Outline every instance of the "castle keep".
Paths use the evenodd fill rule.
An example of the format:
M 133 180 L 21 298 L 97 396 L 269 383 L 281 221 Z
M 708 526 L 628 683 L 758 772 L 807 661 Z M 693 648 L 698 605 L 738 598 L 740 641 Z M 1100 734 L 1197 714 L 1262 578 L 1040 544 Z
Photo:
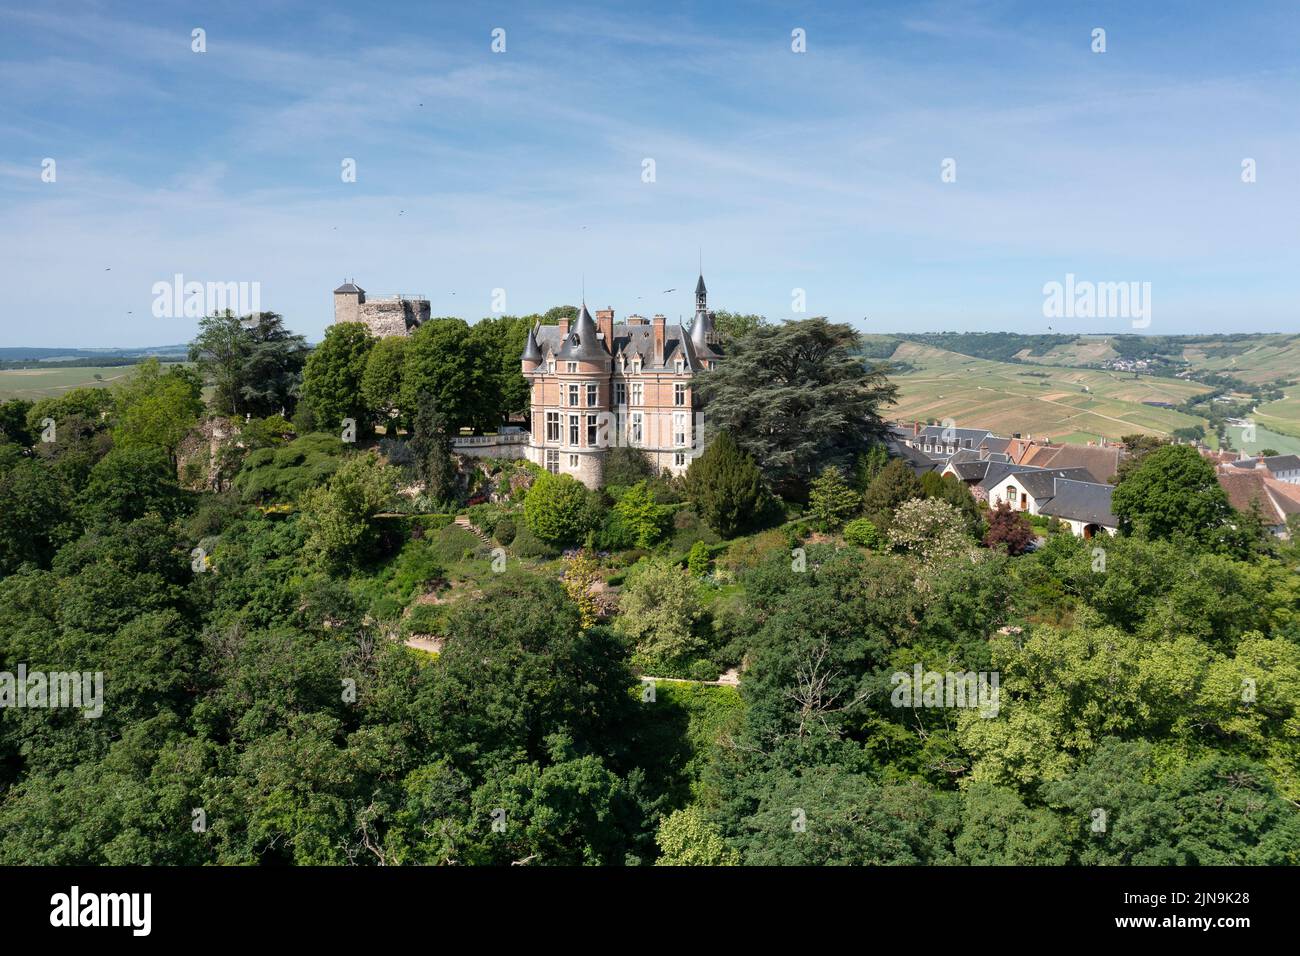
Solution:
M 572 327 L 566 318 L 556 326 L 538 326 L 530 331 L 521 359 L 523 375 L 531 382 L 531 429 L 526 457 L 553 473 L 569 474 L 594 488 L 603 480 L 603 461 L 608 447 L 627 445 L 641 448 L 656 470 L 684 474 L 694 451 L 697 406 L 692 385 L 695 373 L 714 368 L 724 355 L 707 303 L 707 291 L 701 274 L 695 290 L 696 310 L 689 332 L 679 323 L 670 327 L 662 314 L 648 320 L 635 314 L 618 324 L 611 308 L 596 311 L 594 320 L 584 303 Z
M 412 330 L 430 319 L 430 301 L 422 296 L 409 296 L 401 294 L 379 295 L 367 300 L 366 292 L 351 282 L 346 282 L 334 291 L 334 322 L 359 322 L 365 325 L 373 336 L 381 337 L 410 335 Z

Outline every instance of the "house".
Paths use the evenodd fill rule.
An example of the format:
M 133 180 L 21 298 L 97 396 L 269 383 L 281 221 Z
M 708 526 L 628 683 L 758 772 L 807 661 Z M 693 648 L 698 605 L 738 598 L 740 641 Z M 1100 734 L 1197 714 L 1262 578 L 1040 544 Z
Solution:
M 1219 471 L 1217 475 L 1218 482 L 1225 492 L 1232 507 L 1240 512 L 1247 513 L 1257 511 L 1264 525 L 1274 536 L 1284 539 L 1289 538 L 1288 520 L 1294 515 L 1300 514 L 1300 485 L 1273 478 L 1263 469 L 1236 469 L 1229 467 Z
M 946 425 L 922 425 L 918 422 L 914 422 L 910 434 L 906 429 L 895 426 L 893 430 L 896 437 L 904 444 L 918 450 L 935 459 L 945 459 L 960 450 L 978 450 L 982 444 L 997 438 L 988 429 L 962 428 Z
M 594 319 L 584 303 L 573 325 L 565 318 L 556 326 L 538 326 L 529 332 L 521 358 L 522 373 L 531 385 L 531 429 L 526 452 L 528 459 L 554 473 L 569 474 L 593 488 L 602 484 L 604 459 L 609 446 L 628 445 L 642 449 L 657 472 L 665 470 L 677 475 L 684 474 L 695 452 L 698 407 L 692 386 L 696 375 L 714 368 L 725 357 L 707 305 L 707 291 L 701 274 L 695 289 L 696 312 L 689 329 L 679 324 L 670 326 L 661 314 L 649 319 L 634 315 L 617 324 L 613 308 L 597 310 Z
M 1108 483 L 1118 472 L 1121 451 L 1118 446 L 1100 445 L 1048 445 L 1035 447 L 1021 459 L 1021 463 L 1042 467 L 1058 469 L 1083 468 L 1088 472 L 1092 481 L 1099 483 Z
M 1000 479 L 986 478 L 983 483 L 988 495 L 987 500 L 990 507 L 995 508 L 1005 500 L 1013 509 L 1035 515 L 1040 513 L 1042 504 L 1055 495 L 1055 483 L 1059 478 L 1091 483 L 1091 475 L 1083 468 L 1063 469 L 1044 469 L 1033 467 L 1015 466 Z
M 1054 494 L 1039 504 L 1039 513 L 1067 523 L 1075 536 L 1090 540 L 1102 531 L 1111 536 L 1117 534 L 1119 523 L 1111 508 L 1111 502 L 1114 486 L 1104 483 L 1057 478 L 1054 482 Z
M 1292 454 L 1263 457 L 1243 457 L 1229 463 L 1231 467 L 1238 469 L 1262 471 L 1272 478 L 1286 483 L 1300 485 L 1300 456 Z

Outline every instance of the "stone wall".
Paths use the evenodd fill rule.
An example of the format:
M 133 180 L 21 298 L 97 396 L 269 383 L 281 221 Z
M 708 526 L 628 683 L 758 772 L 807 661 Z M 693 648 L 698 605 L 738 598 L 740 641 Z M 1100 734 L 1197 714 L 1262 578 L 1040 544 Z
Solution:
M 428 301 L 400 299 L 367 300 L 359 304 L 357 321 L 363 322 L 374 336 L 380 337 L 409 335 L 414 328 L 428 320 L 430 316 L 430 305 Z

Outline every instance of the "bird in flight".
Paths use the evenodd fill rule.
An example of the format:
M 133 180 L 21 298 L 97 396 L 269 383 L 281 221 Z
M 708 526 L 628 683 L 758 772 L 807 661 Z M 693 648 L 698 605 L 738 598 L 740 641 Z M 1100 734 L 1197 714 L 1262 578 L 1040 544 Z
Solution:
M 675 291 L 675 287 L 674 289 L 664 290 L 660 294 L 665 294 L 670 293 Z

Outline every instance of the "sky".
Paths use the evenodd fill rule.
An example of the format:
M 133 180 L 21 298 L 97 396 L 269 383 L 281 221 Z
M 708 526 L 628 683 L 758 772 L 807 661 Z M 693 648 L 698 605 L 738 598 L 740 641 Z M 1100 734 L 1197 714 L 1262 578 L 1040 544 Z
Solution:
M 821 314 L 866 331 L 1132 332 L 1127 316 L 1045 317 L 1045 284 L 1076 281 L 1150 283 L 1150 333 L 1300 331 L 1300 56 L 1300 4 L 1030 2 L 676 3 L 344 3 L 0 2 L 0 346 L 132 347 L 189 341 L 196 318 L 154 314 L 156 282 L 257 283 L 261 305 L 316 342 L 332 318 L 332 290 L 347 278 L 369 291 L 425 294 L 437 315 L 529 314 L 582 299 L 617 312 L 690 317 L 696 271 L 702 260 L 712 307 L 789 319 Z M 1254 160 L 1255 182 L 1243 182 L 1243 161 Z

